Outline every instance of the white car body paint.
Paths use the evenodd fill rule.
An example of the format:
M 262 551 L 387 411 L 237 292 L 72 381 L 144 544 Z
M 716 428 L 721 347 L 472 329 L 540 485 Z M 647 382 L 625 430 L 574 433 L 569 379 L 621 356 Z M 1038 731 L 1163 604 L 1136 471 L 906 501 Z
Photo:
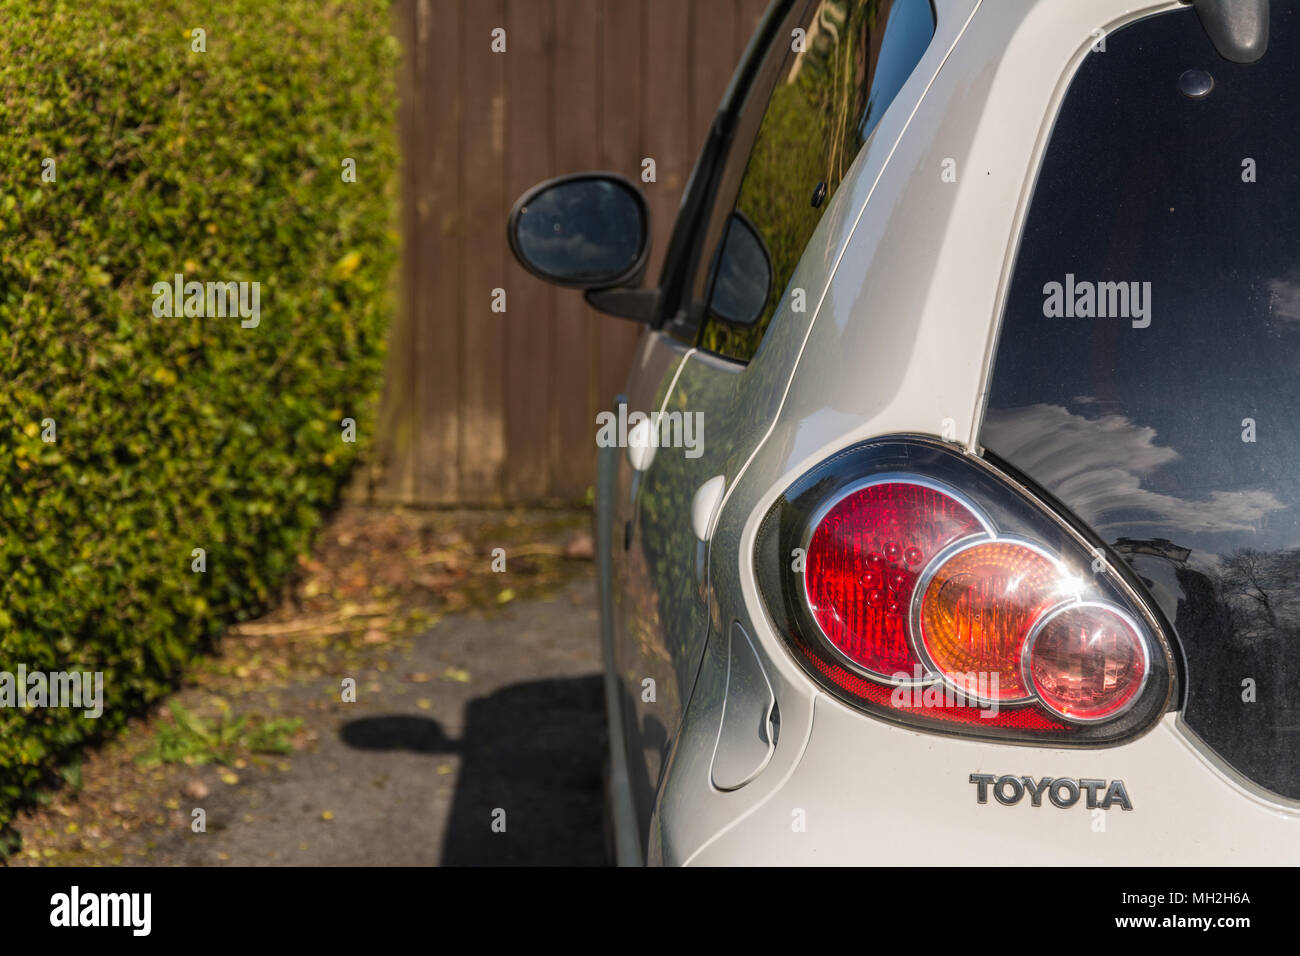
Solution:
M 713 531 L 710 566 L 714 626 L 738 619 L 753 643 L 782 708 L 782 735 L 769 764 L 750 784 L 726 793 L 710 785 L 707 771 L 717 740 L 717 713 L 689 712 L 658 800 L 649 859 L 665 863 L 937 863 L 1112 865 L 1166 863 L 1279 864 L 1300 860 L 1300 805 L 1268 794 L 1224 766 L 1172 713 L 1140 738 L 1115 747 L 1068 749 L 1002 744 L 918 732 L 876 720 L 823 693 L 785 650 L 762 606 L 751 563 L 758 523 L 779 494 L 812 466 L 851 444 L 886 433 L 942 434 L 946 422 L 968 451 L 976 448 L 996 328 L 1034 178 L 1065 88 L 1095 36 L 1179 3 L 1112 0 L 937 0 L 938 24 L 930 70 L 917 69 L 855 162 L 794 276 L 817 305 L 807 316 L 779 310 L 760 356 L 740 375 L 766 383 L 752 398 L 774 402 L 776 414 L 729 483 Z M 1134 810 L 1105 810 L 1100 831 L 1086 807 L 977 804 L 970 773 L 1124 779 Z M 957 161 L 957 182 L 940 183 L 941 163 L 949 157 Z M 807 827 L 791 827 L 797 810 Z

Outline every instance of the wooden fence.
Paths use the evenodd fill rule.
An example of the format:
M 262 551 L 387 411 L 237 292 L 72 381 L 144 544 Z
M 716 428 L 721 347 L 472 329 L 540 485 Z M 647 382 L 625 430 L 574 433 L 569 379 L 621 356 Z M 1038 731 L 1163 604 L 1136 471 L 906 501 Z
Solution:
M 378 498 L 421 504 L 535 503 L 579 500 L 593 482 L 595 415 L 624 383 L 639 325 L 590 311 L 578 292 L 552 288 L 525 273 L 509 254 L 504 225 L 511 204 L 528 186 L 555 175 L 593 169 L 615 170 L 640 183 L 643 157 L 655 159 L 657 182 L 643 184 L 651 209 L 655 241 L 647 277 L 655 279 L 685 181 L 733 69 L 767 0 L 399 0 L 395 11 L 404 57 L 400 86 L 399 126 L 403 156 L 401 228 L 404 246 L 398 326 L 394 330 L 371 489 Z M 506 312 L 492 311 L 493 290 L 506 290 Z M 505 29 L 505 52 L 493 52 L 493 30 Z

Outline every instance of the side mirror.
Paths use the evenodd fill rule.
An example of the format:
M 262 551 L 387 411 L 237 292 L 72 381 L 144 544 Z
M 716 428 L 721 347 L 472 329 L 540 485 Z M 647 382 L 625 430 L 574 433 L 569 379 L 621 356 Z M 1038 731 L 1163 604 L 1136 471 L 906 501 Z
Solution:
M 645 270 L 649 248 L 649 211 L 641 192 L 625 178 L 611 173 L 586 173 L 551 179 L 530 189 L 515 203 L 508 220 L 508 237 L 513 254 L 525 269 L 543 279 L 562 286 L 592 290 L 606 289 L 638 283 Z
M 773 274 L 770 254 L 761 236 L 750 220 L 739 211 L 734 211 L 729 218 L 725 239 L 720 248 L 708 304 L 708 312 L 711 316 L 729 324 L 742 327 L 752 326 L 762 317 L 767 305 Z

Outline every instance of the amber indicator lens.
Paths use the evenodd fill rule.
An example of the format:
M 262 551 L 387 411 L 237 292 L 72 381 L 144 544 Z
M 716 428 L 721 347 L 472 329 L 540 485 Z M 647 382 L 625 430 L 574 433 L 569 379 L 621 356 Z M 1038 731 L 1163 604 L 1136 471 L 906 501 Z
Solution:
M 930 578 L 919 604 L 920 641 L 933 664 L 952 684 L 964 692 L 1000 701 L 1022 700 L 1032 695 L 1022 676 L 1021 660 L 1025 644 L 1035 621 L 1050 608 L 1071 598 L 1077 589 L 1056 563 L 1035 549 L 1014 541 L 994 540 L 971 545 L 943 561 Z

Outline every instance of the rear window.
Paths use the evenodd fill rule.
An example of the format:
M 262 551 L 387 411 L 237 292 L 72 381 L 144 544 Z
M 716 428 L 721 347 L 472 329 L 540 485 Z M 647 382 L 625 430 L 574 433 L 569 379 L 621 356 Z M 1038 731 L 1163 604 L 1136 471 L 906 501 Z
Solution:
M 981 441 L 988 450 L 1051 492 L 1113 547 L 1139 575 L 1174 628 L 1186 659 L 1185 716 L 1189 726 L 1239 770 L 1274 792 L 1300 798 L 1300 98 L 1300 17 L 1290 4 L 1272 3 L 1269 50 L 1255 65 L 1233 64 L 1219 56 L 1191 8 L 1146 17 L 1109 35 L 1103 52 L 1089 52 L 1069 86 L 1035 184 L 1003 316 Z

